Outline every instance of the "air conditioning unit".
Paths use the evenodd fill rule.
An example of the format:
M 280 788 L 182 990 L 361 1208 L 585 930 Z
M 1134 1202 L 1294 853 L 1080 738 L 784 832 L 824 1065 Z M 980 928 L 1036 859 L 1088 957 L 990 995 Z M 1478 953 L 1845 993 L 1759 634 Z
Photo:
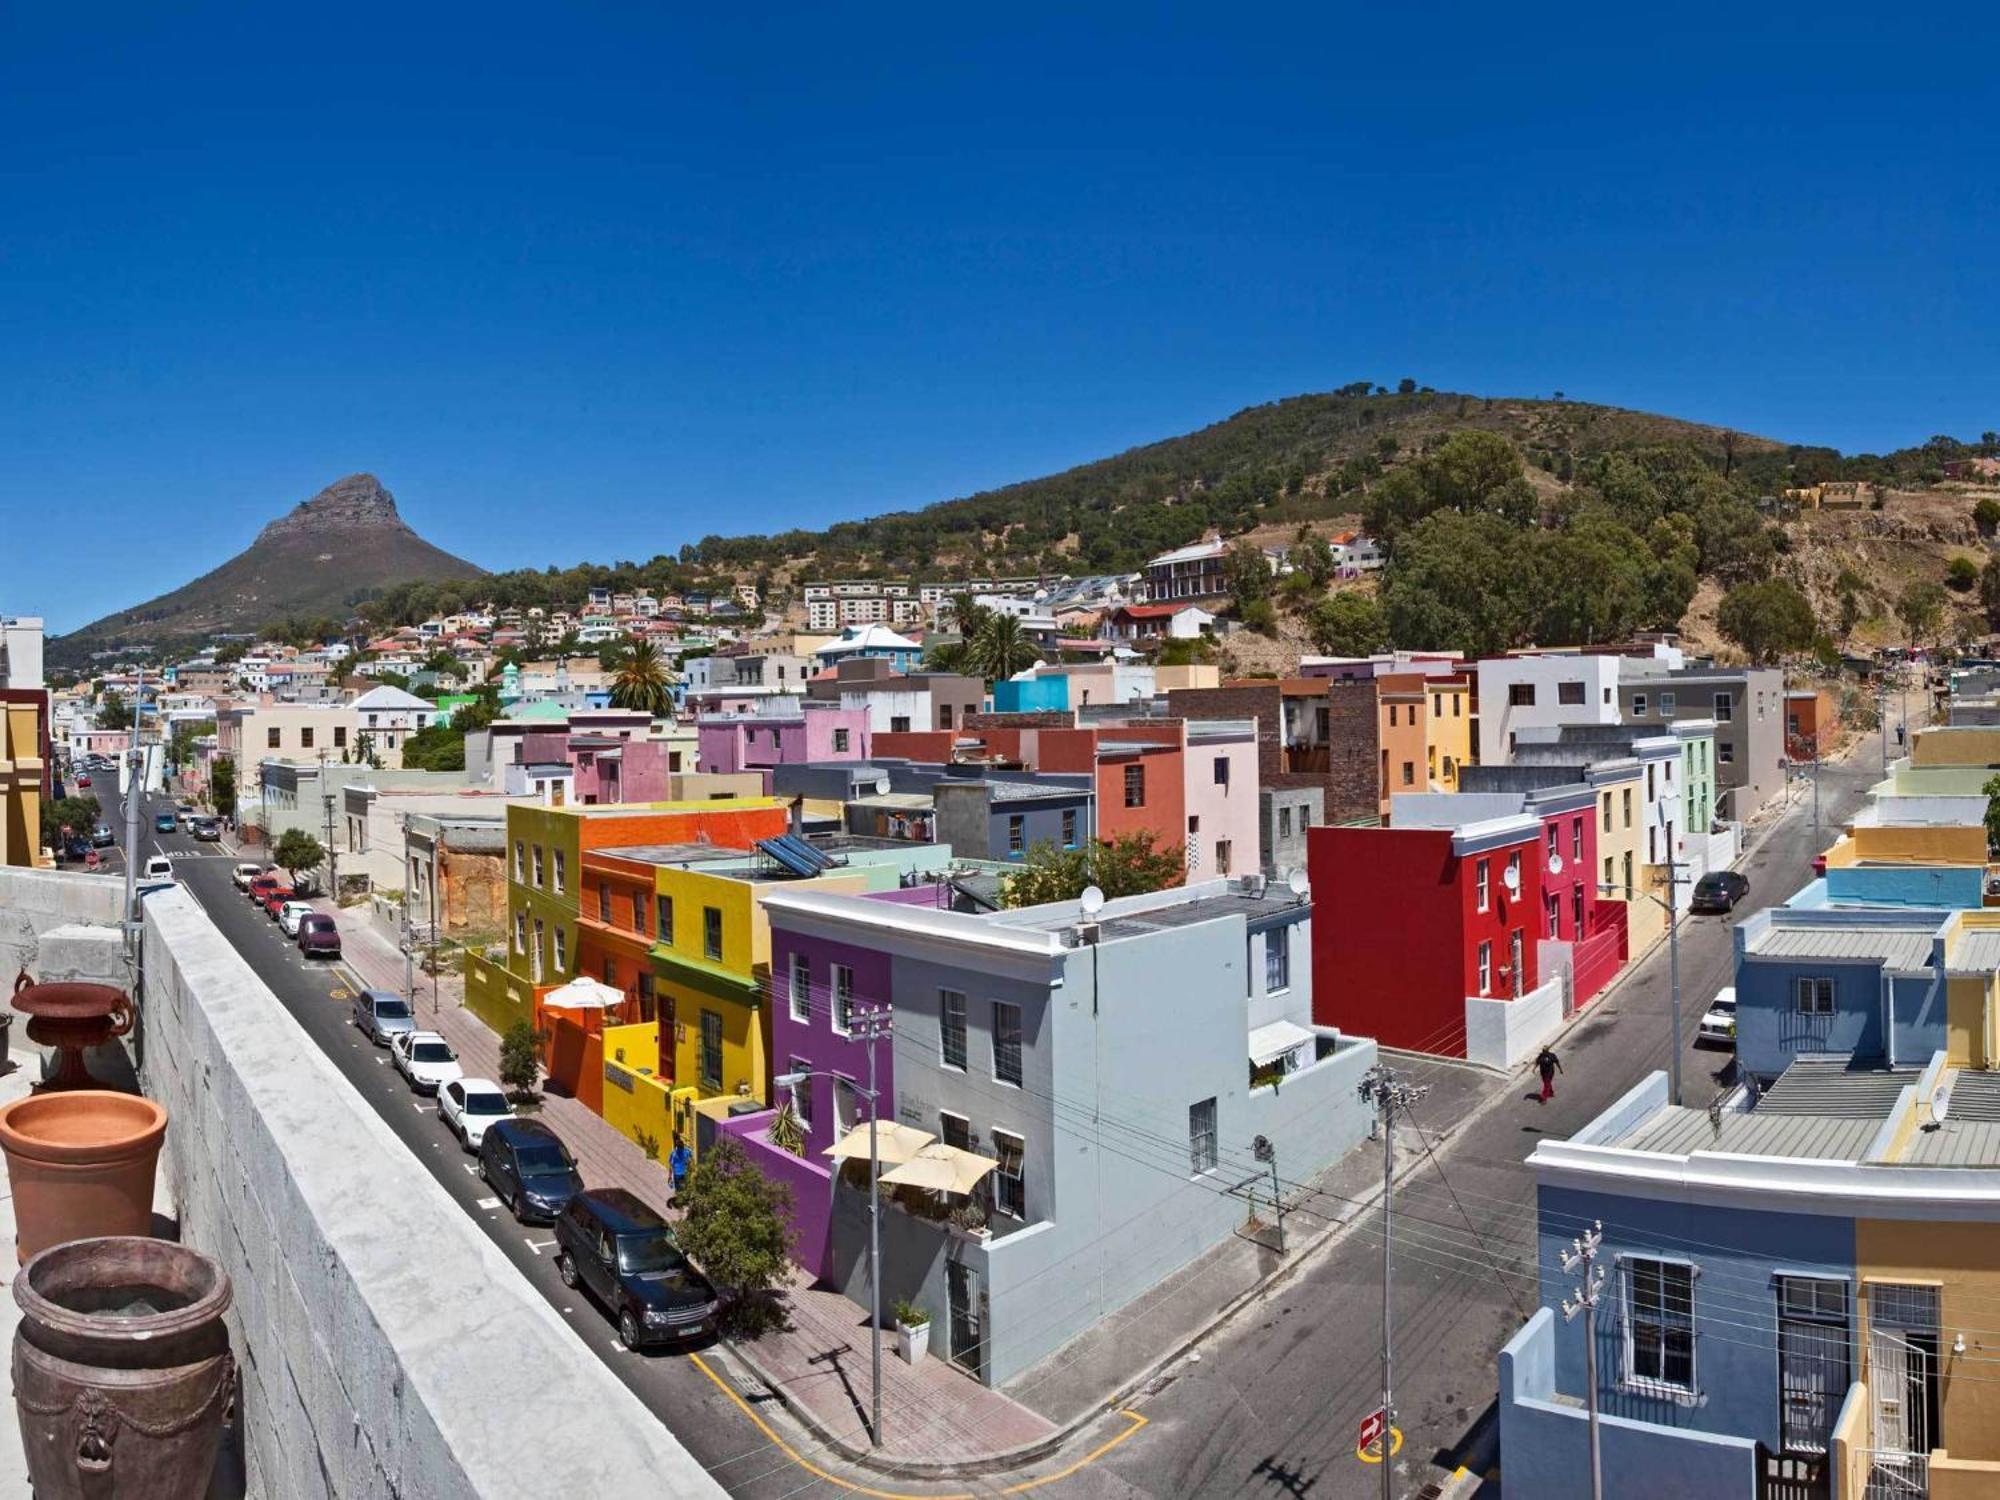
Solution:
M 1263 898 L 1267 888 L 1267 877 L 1261 873 L 1253 873 L 1245 876 L 1243 881 L 1245 893 L 1252 898 Z

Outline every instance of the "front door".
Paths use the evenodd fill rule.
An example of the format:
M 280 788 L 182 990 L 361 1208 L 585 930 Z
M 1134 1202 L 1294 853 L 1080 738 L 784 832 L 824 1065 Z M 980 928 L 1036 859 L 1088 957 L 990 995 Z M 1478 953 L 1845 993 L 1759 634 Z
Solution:
M 1875 1283 L 1868 1288 L 1870 1318 L 1867 1381 L 1873 1403 L 1871 1444 L 1873 1455 L 1869 1495 L 1892 1497 L 1928 1495 L 1928 1457 L 1938 1438 L 1934 1423 L 1937 1391 L 1938 1317 L 1936 1288 Z
M 1848 1283 L 1830 1278 L 1783 1277 L 1778 1284 L 1778 1337 L 1782 1451 L 1792 1454 L 1824 1455 L 1839 1406 L 1848 1386 Z
M 980 1278 L 975 1270 L 958 1261 L 948 1261 L 947 1268 L 950 1356 L 953 1361 L 976 1375 L 980 1373 L 982 1362 L 982 1305 Z

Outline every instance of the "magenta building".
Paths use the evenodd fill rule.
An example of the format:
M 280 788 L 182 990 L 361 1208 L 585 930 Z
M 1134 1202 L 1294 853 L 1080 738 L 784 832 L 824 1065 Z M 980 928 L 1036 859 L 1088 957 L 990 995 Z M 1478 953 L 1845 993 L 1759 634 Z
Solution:
M 869 715 L 866 709 L 808 704 L 789 713 L 708 714 L 698 721 L 698 770 L 723 774 L 770 769 L 780 765 L 866 760 L 870 749 Z

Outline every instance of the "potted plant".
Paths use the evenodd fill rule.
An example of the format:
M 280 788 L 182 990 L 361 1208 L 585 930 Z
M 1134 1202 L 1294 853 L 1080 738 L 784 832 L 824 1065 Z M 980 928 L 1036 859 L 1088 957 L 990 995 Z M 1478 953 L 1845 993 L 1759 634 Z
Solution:
M 968 1198 L 952 1207 L 947 1216 L 947 1225 L 953 1233 L 970 1240 L 983 1241 L 988 1238 L 988 1221 L 985 1207 L 976 1199 Z
M 927 1352 L 931 1317 L 924 1305 L 904 1299 L 898 1299 L 892 1308 L 898 1354 L 908 1363 L 914 1365 L 920 1362 Z
M 777 1106 L 767 1130 L 767 1137 L 772 1145 L 798 1156 L 805 1155 L 807 1137 L 805 1127 L 799 1119 L 789 1098 L 783 1098 Z

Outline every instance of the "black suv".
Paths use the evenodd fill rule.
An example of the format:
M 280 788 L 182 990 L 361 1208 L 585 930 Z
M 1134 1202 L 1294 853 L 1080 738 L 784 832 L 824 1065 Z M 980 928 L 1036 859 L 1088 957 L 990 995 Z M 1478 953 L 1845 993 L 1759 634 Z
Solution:
M 701 1337 L 713 1333 L 719 1304 L 715 1290 L 678 1249 L 666 1219 L 626 1189 L 596 1189 L 577 1194 L 555 1221 L 558 1271 L 566 1287 L 586 1286 L 617 1320 L 620 1341 L 628 1348 Z
M 482 1134 L 479 1155 L 479 1173 L 519 1222 L 552 1223 L 584 1187 L 573 1160 L 558 1136 L 545 1124 L 534 1119 L 508 1118 L 491 1122 Z

